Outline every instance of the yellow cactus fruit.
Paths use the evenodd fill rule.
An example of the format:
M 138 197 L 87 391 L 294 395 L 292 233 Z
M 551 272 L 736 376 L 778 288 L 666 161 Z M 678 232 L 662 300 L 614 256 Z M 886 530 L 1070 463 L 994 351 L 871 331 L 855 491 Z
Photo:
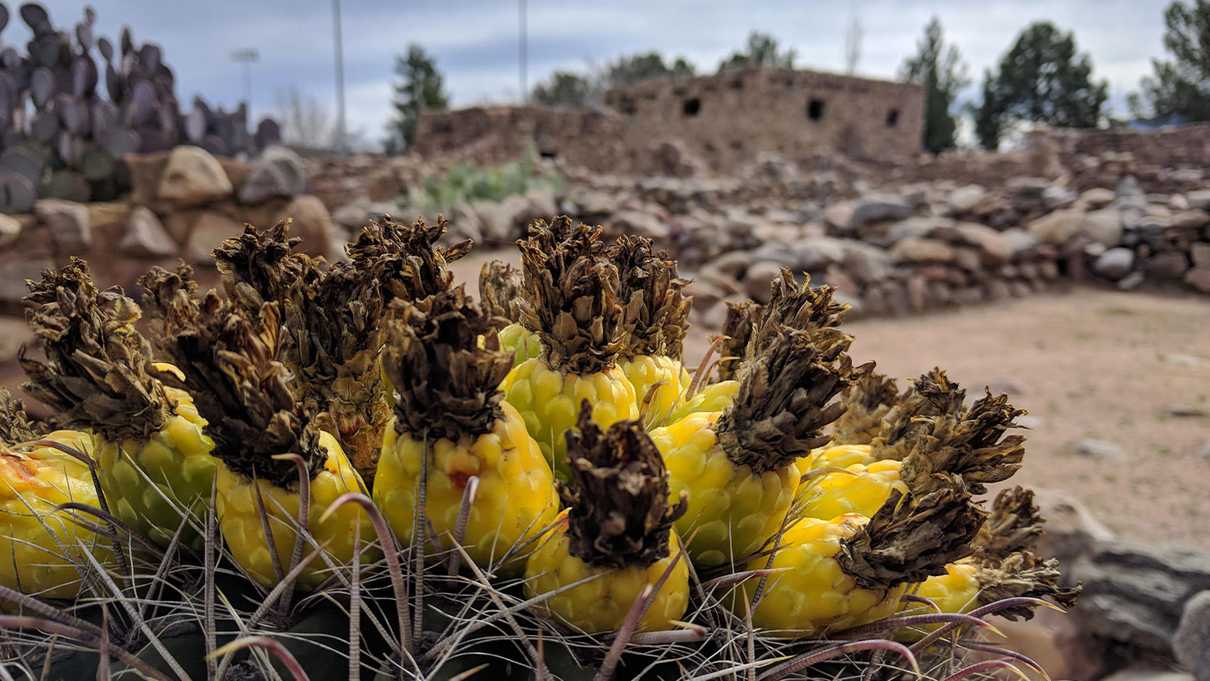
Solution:
M 45 426 L 28 418 L 19 402 L 0 387 L 0 585 L 32 596 L 55 599 L 74 599 L 80 594 L 82 578 L 92 568 L 84 553 L 85 549 L 103 566 L 112 561 L 112 548 L 107 541 L 70 518 L 75 511 L 59 510 L 62 504 L 77 503 L 99 509 L 98 497 L 87 464 L 65 452 L 36 442 L 51 441 L 76 450 L 86 456 L 91 455 L 92 439 L 85 433 L 74 431 L 47 431 Z
M 501 385 L 505 398 L 522 416 L 527 428 L 560 479 L 568 476 L 565 433 L 574 427 L 580 402 L 587 399 L 592 406 L 592 419 L 603 428 L 617 421 L 638 418 L 638 408 L 634 388 L 615 362 L 625 336 L 623 309 L 619 299 L 619 273 L 603 252 L 601 228 L 574 223 L 562 217 L 550 225 L 540 220 L 532 224 L 529 238 L 519 242 L 523 258 L 525 297 L 521 323 L 540 334 L 543 356 L 514 366 Z
M 798 330 L 784 328 L 775 330 L 775 337 L 744 373 L 733 405 L 721 413 L 697 413 L 651 434 L 668 464 L 672 493 L 688 496 L 688 512 L 677 521 L 677 531 L 686 541 L 694 561 L 706 567 L 741 564 L 778 532 L 795 497 L 801 474 L 795 461 L 827 440 L 821 430 L 839 415 L 832 398 L 843 389 L 851 367 L 846 351 L 852 339 L 834 329 Z
M 688 317 L 691 299 L 683 291 L 690 282 L 677 276 L 676 263 L 664 254 L 655 252 L 651 238 L 623 234 L 609 249 L 610 258 L 620 270 L 621 296 L 628 334 L 619 359 L 619 364 L 633 387 L 643 420 L 650 427 L 666 424 L 673 411 L 679 406 L 690 383 L 690 375 L 682 363 L 683 342 L 688 329 Z
M 449 547 L 457 540 L 477 564 L 486 567 L 521 570 L 523 561 L 501 566 L 495 564 L 505 556 L 524 557 L 517 550 L 549 526 L 559 507 L 551 469 L 517 411 L 503 400 L 498 385 L 511 367 L 513 357 L 499 346 L 491 318 L 469 302 L 460 286 L 402 306 L 401 318 L 391 321 L 382 365 L 397 394 L 394 420 L 385 435 L 373 495 L 398 538 L 413 543 L 421 482 L 425 481 L 424 514 L 442 546 Z M 473 498 L 466 496 L 472 479 L 477 480 Z
M 143 311 L 117 287 L 98 292 L 85 262 L 74 257 L 63 270 L 45 272 L 41 281 L 30 284 L 31 293 L 25 300 L 31 325 L 47 360 L 41 361 L 22 356 L 21 362 L 29 379 L 25 390 L 57 410 L 62 424 L 92 432 L 100 483 L 112 513 L 127 527 L 161 545 L 167 545 L 182 526 L 182 540 L 196 547 L 201 545 L 200 518 L 209 501 L 216 465 L 209 453 L 214 443 L 203 433 L 204 419 L 198 414 L 189 394 L 163 386 L 164 376 L 152 362 L 151 346 L 135 326 Z
M 684 615 L 689 599 L 689 569 L 672 524 L 685 507 L 685 501 L 670 498 L 668 477 L 659 453 L 637 421 L 617 422 L 604 433 L 592 421 L 586 404 L 578 419 L 579 433 L 568 432 L 568 448 L 572 473 L 571 481 L 560 489 L 568 508 L 527 559 L 525 589 L 528 598 L 558 590 L 590 576 L 596 579 L 558 593 L 538 606 L 542 611 L 581 631 L 597 633 L 619 630 L 635 602 L 649 585 L 655 589 L 638 626 L 639 631 L 666 630 Z

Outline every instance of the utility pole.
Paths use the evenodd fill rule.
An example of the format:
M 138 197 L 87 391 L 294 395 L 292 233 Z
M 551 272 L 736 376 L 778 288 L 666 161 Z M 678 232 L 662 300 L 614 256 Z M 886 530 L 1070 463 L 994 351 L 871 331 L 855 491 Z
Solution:
M 861 57 L 862 41 L 864 34 L 856 1 L 854 0 L 851 6 L 850 23 L 845 38 L 845 56 L 846 74 L 854 75 Z
M 342 23 L 341 14 L 341 0 L 333 0 L 334 24 L 335 74 L 337 106 L 337 127 L 335 145 L 337 150 L 341 152 L 347 152 L 346 143 L 346 114 L 343 57 Z
M 243 48 L 232 51 L 230 56 L 233 61 L 242 65 L 244 86 L 244 101 L 247 108 L 247 115 L 250 122 L 253 120 L 251 98 L 252 100 L 251 70 L 251 65 L 259 60 L 259 53 L 257 49 L 253 48 Z
M 527 7 L 526 9 L 527 0 L 519 0 L 519 22 L 520 26 L 519 43 L 519 61 L 520 99 L 523 105 L 528 103 L 529 95 L 527 81 Z

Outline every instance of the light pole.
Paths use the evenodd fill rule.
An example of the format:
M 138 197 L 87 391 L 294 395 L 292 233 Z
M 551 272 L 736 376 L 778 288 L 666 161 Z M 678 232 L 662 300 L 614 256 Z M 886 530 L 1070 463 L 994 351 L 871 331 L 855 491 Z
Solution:
M 337 107 L 337 127 L 335 145 L 338 151 L 346 152 L 346 115 L 343 58 L 343 48 L 341 10 L 341 0 L 333 0 L 334 25 L 335 65 Z
M 526 0 L 519 0 L 519 75 L 521 95 L 520 100 L 523 105 L 528 103 L 527 68 L 527 17 Z
M 253 48 L 241 48 L 231 52 L 231 59 L 235 62 L 242 64 L 243 68 L 244 92 L 244 101 L 247 108 L 247 114 L 249 122 L 253 121 L 251 103 L 252 94 L 251 79 L 251 65 L 259 60 L 259 53 L 257 49 Z

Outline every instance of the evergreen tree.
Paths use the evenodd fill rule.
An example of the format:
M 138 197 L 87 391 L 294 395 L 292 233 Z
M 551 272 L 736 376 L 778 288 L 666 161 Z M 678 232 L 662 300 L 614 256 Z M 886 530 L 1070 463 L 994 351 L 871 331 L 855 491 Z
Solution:
M 410 44 L 407 53 L 396 58 L 395 73 L 398 79 L 394 86 L 393 105 L 396 111 L 395 118 L 388 124 L 388 137 L 384 144 L 388 154 L 397 153 L 410 147 L 415 141 L 416 125 L 421 111 L 442 111 L 448 107 L 448 96 L 444 89 L 443 78 L 434 61 L 419 45 Z
M 559 70 L 553 73 L 548 81 L 538 84 L 534 87 L 530 97 L 531 101 L 537 104 L 548 106 L 582 107 L 587 105 L 592 95 L 594 88 L 588 78 L 572 72 Z
M 955 147 L 956 118 L 952 111 L 958 92 L 970 83 L 966 68 L 955 45 L 945 46 L 941 22 L 935 17 L 926 25 L 924 38 L 919 42 L 917 54 L 907 59 L 901 70 L 903 80 L 924 86 L 925 93 L 924 128 L 922 144 L 925 149 L 934 154 Z
M 1091 78 L 1092 64 L 1088 54 L 1078 54 L 1073 34 L 1063 32 L 1049 22 L 1037 22 L 1025 28 L 1000 63 L 998 72 L 988 73 L 983 86 L 984 98 L 976 114 L 976 127 L 980 142 L 985 148 L 994 149 L 998 147 L 1001 134 L 1007 124 L 1016 121 L 1038 122 L 1058 127 L 1088 128 L 1097 126 L 1101 120 L 1108 87 L 1106 81 L 1094 82 Z
M 653 78 L 671 76 L 693 76 L 696 69 L 683 57 L 678 57 L 669 65 L 660 53 L 653 51 L 646 53 L 624 56 L 608 65 L 604 78 L 608 87 L 620 87 Z
M 1193 0 L 1192 6 L 1176 0 L 1165 11 L 1166 30 L 1163 43 L 1173 59 L 1169 61 L 1152 60 L 1154 75 L 1143 79 L 1141 84 L 1142 96 L 1132 95 L 1130 103 L 1132 112 L 1136 117 L 1175 122 L 1210 121 L 1210 0 Z
M 752 31 L 748 36 L 745 50 L 735 52 L 723 61 L 719 66 L 720 71 L 733 68 L 762 67 L 772 67 L 793 68 L 797 55 L 794 49 L 782 50 L 776 38 L 771 35 L 756 31 Z

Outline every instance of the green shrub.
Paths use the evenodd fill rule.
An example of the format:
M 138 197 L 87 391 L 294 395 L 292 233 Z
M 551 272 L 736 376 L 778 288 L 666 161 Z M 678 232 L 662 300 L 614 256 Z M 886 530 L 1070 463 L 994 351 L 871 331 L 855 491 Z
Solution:
M 512 195 L 524 194 L 535 189 L 546 189 L 557 190 L 563 186 L 563 178 L 557 173 L 540 166 L 534 153 L 530 151 L 518 160 L 492 166 L 481 167 L 463 163 L 456 165 L 443 174 L 428 178 L 421 188 L 413 188 L 409 194 L 407 203 L 420 212 L 433 213 L 446 211 L 461 202 L 485 201 L 500 201 Z

